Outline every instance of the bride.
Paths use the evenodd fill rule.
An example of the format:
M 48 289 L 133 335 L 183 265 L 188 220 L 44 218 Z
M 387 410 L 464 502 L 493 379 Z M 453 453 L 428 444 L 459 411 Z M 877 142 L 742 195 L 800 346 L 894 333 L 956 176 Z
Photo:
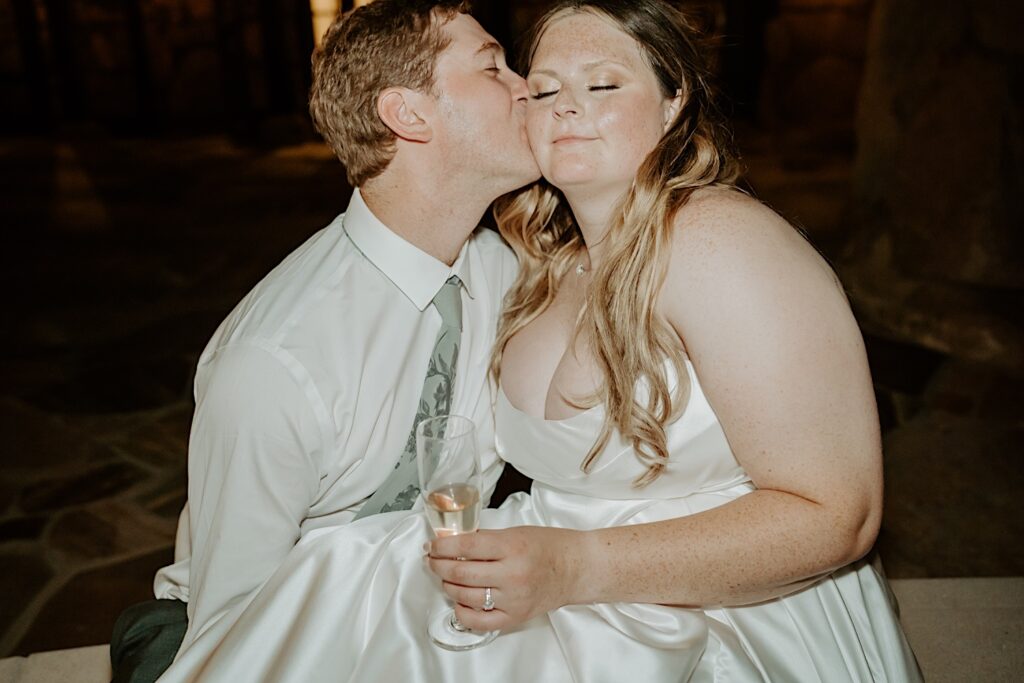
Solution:
M 918 681 L 921 676 L 897 621 L 885 579 L 863 557 L 873 545 L 880 521 L 882 480 L 879 428 L 862 340 L 840 286 L 830 268 L 789 224 L 732 186 L 738 172 L 717 115 L 694 30 L 684 17 L 662 0 L 577 0 L 561 3 L 539 22 L 529 53 L 528 136 L 545 180 L 501 202 L 496 211 L 502 233 L 517 252 L 522 270 L 507 300 L 492 366 L 497 382 L 495 416 L 499 454 L 535 480 L 530 494 L 515 494 L 499 509 L 483 511 L 480 533 L 432 539 L 420 512 L 382 514 L 306 537 L 260 593 L 200 635 L 161 680 L 268 681 L 791 681 Z M 465 626 L 502 633 L 488 646 L 451 653 L 430 643 L 425 618 L 448 598 Z

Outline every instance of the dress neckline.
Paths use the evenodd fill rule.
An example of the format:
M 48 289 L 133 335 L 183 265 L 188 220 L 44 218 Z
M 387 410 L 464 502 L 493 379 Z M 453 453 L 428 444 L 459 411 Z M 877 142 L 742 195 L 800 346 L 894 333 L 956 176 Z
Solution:
M 535 416 L 524 411 L 515 406 L 507 396 L 501 383 L 499 381 L 497 392 L 507 405 L 516 413 L 524 417 L 539 423 L 550 424 L 568 423 L 595 412 L 602 408 L 602 404 L 598 404 L 592 407 L 565 418 L 559 419 L 550 419 Z M 684 366 L 692 384 L 697 384 L 695 375 L 692 363 L 688 357 L 684 357 Z
M 599 410 L 602 406 L 598 404 L 568 417 L 559 419 L 549 419 L 532 415 L 516 407 L 508 397 L 502 386 L 499 382 L 498 393 L 507 405 L 516 413 L 524 417 L 537 422 L 547 424 L 562 424 L 569 423 Z

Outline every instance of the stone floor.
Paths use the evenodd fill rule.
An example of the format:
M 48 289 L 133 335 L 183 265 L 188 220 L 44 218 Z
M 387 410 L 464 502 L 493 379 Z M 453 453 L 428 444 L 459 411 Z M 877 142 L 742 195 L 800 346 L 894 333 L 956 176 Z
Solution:
M 0 196 L 5 244 L 0 282 L 9 293 L 7 330 L 0 343 L 0 429 L 5 436 L 0 473 L 0 657 L 107 642 L 114 619 L 124 607 L 149 596 L 153 572 L 171 559 L 175 521 L 185 496 L 185 455 L 191 410 L 190 379 L 198 353 L 222 317 L 271 266 L 344 207 L 348 193 L 340 167 L 322 146 L 312 143 L 272 149 L 243 148 L 219 138 L 155 142 L 78 138 L 72 141 L 0 140 Z M 886 434 L 887 509 L 879 546 L 889 574 L 896 577 L 1024 576 L 1021 444 L 1024 433 L 1024 381 L 987 365 L 962 361 L 871 335 L 868 344 Z M 760 196 L 804 228 L 827 255 L 841 243 L 840 220 L 847 191 L 848 163 L 833 160 L 787 169 L 763 142 L 753 138 L 747 150 L 752 182 Z

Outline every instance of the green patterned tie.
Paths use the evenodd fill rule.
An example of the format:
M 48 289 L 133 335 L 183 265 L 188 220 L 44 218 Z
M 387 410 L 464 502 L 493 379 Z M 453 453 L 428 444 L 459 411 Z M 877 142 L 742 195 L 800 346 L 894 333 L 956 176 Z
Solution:
M 429 363 L 414 421 L 404 449 L 393 471 L 382 485 L 367 501 L 356 516 L 356 520 L 380 512 L 411 509 L 420 491 L 415 460 L 416 452 L 415 431 L 420 422 L 427 418 L 448 414 L 451 408 L 456 366 L 462 327 L 461 282 L 457 276 L 451 276 L 431 301 L 442 317 L 442 327 L 438 333 Z

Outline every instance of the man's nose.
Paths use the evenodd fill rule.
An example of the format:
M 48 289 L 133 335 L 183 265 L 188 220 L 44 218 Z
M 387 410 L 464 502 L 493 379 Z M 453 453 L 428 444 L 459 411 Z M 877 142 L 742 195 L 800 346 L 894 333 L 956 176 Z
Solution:
M 511 77 L 510 90 L 513 97 L 517 102 L 526 103 L 529 97 L 529 91 L 527 85 L 526 80 L 513 71 L 510 71 Z

